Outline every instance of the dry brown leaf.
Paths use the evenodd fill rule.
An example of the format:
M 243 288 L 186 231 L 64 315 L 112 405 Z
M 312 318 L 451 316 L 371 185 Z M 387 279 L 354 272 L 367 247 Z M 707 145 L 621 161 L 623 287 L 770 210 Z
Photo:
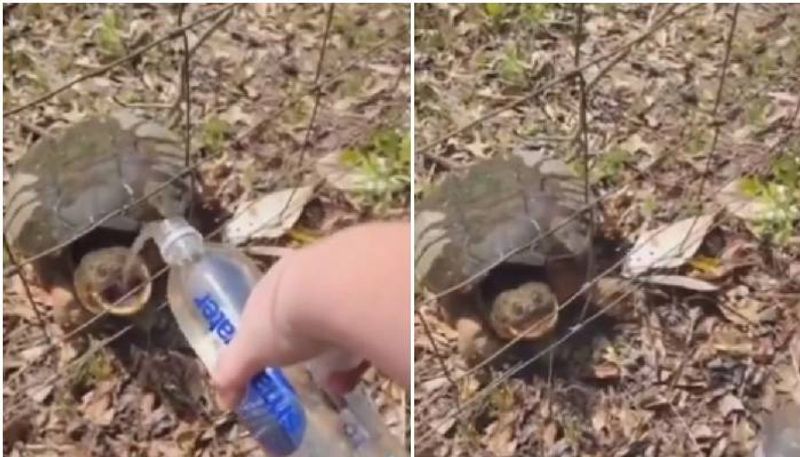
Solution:
M 284 189 L 267 194 L 251 202 L 246 202 L 242 204 L 234 215 L 232 220 L 225 228 L 224 233 L 227 243 L 240 244 L 255 238 L 265 238 L 270 239 L 279 237 L 286 233 L 298 220 L 305 206 L 313 196 L 313 186 L 303 186 L 295 188 Z
M 436 432 L 443 436 L 447 434 L 456 424 L 456 418 L 450 417 L 439 423 L 436 426 Z
M 629 277 L 642 274 L 653 269 L 666 268 L 675 268 L 684 264 L 691 258 L 701 245 L 714 220 L 714 213 L 700 216 L 687 218 L 668 225 L 644 232 L 640 235 L 623 267 L 624 274 Z
M 720 326 L 712 333 L 710 342 L 715 352 L 733 355 L 750 356 L 756 353 L 756 343 L 744 333 L 732 326 Z
M 638 278 L 641 280 L 648 283 L 674 287 L 702 292 L 712 292 L 718 290 L 718 286 L 703 280 L 686 276 L 678 275 L 645 275 Z
M 112 400 L 112 392 L 113 386 L 112 382 L 104 382 L 102 385 L 85 395 L 81 407 L 81 409 L 86 418 L 97 425 L 104 426 L 111 424 L 115 415 L 115 409 Z
M 740 219 L 751 222 L 761 220 L 769 209 L 769 206 L 764 202 L 754 197 L 746 195 L 741 189 L 742 185 L 740 180 L 735 180 L 724 187 L 716 196 L 716 201 L 725 208 L 729 212 Z
M 47 384 L 33 387 L 27 390 L 26 393 L 34 402 L 39 403 L 44 403 L 53 391 L 55 386 L 51 383 Z
M 450 384 L 450 381 L 446 377 L 442 376 L 443 377 L 438 377 L 427 380 L 421 384 L 422 389 L 427 392 L 432 392 L 437 390 Z
M 555 443 L 556 439 L 558 435 L 558 428 L 556 422 L 549 421 L 542 432 L 542 439 L 544 447 L 547 449 L 551 448 Z
M 513 418 L 507 414 L 503 414 L 500 419 L 496 421 L 487 428 L 487 438 L 485 442 L 488 449 L 494 455 L 498 457 L 510 457 L 514 456 L 518 445 L 518 441 L 514 435 Z
M 749 290 L 746 286 L 740 286 L 732 289 L 727 292 L 724 301 L 720 303 L 719 309 L 728 320 L 736 324 L 746 326 L 758 325 L 769 322 L 774 322 L 777 318 L 777 311 L 775 307 L 751 297 Z
M 41 344 L 28 348 L 24 350 L 20 353 L 21 358 L 27 361 L 31 361 L 39 359 L 43 355 L 50 351 L 50 346 L 45 344 Z
M 739 397 L 729 393 L 719 400 L 718 407 L 720 413 L 723 418 L 727 418 L 728 415 L 734 412 L 744 412 L 744 405 Z

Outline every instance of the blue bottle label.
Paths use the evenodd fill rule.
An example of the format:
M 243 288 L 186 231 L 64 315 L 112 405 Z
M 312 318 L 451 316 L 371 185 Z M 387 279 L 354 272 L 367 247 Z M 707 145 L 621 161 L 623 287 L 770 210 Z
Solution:
M 280 369 L 268 368 L 263 372 L 258 374 L 250 381 L 244 398 L 237 411 L 249 428 L 252 435 L 272 453 L 283 456 L 291 454 L 300 447 L 306 428 L 306 419 L 304 411 L 295 391 Z M 235 333 L 235 326 L 210 293 L 193 299 L 195 305 L 206 321 L 209 331 L 225 344 L 229 343 Z

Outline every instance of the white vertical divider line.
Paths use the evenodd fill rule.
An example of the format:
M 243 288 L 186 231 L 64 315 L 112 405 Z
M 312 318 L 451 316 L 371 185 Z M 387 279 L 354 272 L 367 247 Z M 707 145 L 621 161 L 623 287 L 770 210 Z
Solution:
M 415 4 L 413 0 L 409 0 L 409 38 L 410 42 L 409 65 L 409 89 L 410 93 L 409 108 L 409 130 L 411 150 L 410 159 L 410 191 L 409 202 L 411 227 L 410 234 L 411 240 L 410 244 L 411 248 L 409 253 L 410 259 L 410 310 L 409 314 L 410 342 L 410 383 L 409 387 L 410 407 L 410 417 L 408 421 L 409 431 L 409 446 L 410 454 L 414 456 L 415 432 L 415 406 L 414 337 L 415 333 L 414 324 L 415 290 L 414 259 L 415 246 L 414 227 L 415 214 L 414 212 L 416 150 L 415 135 L 415 13 Z

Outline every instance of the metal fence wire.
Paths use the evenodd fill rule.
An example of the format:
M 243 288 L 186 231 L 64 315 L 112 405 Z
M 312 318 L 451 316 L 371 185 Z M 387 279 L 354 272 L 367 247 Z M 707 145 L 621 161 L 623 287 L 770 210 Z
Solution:
M 48 349 L 9 375 L 4 375 L 6 386 L 4 394 L 19 392 L 6 402 L 6 424 L 13 423 L 27 412 L 25 392 L 47 386 L 57 386 L 69 379 L 68 374 L 101 350 L 131 331 L 136 324 L 126 325 L 44 379 L 37 377 L 24 384 L 17 382 L 26 371 L 52 354 L 66 341 L 85 332 L 88 328 L 108 315 L 107 309 L 58 338 L 48 333 L 49 312 L 37 303 L 25 273 L 24 267 L 62 250 L 106 223 L 170 187 L 175 181 L 195 177 L 200 168 L 219 158 L 216 154 L 196 155 L 191 141 L 196 126 L 192 122 L 201 108 L 193 106 L 192 74 L 199 68 L 193 62 L 196 56 L 202 54 L 208 39 L 221 30 L 232 33 L 226 26 L 230 19 L 251 10 L 252 6 L 231 4 L 220 7 L 202 6 L 191 21 L 184 19 L 190 8 L 182 4 L 176 7 L 177 27 L 100 67 L 79 76 L 25 103 L 4 110 L 3 117 L 7 128 L 14 123 L 14 117 L 41 107 L 82 82 L 103 76 L 175 40 L 182 42 L 177 85 L 179 94 L 172 103 L 153 108 L 168 111 L 172 126 L 183 123 L 185 167 L 181 172 L 141 197 L 97 218 L 94 222 L 78 230 L 67 240 L 28 257 L 18 258 L 4 236 L 4 247 L 10 267 L 5 268 L 4 279 L 19 276 L 28 302 L 35 312 L 39 327 L 48 341 Z M 302 84 L 301 89 L 285 95 L 269 107 L 271 111 L 259 117 L 226 143 L 226 147 L 242 147 L 266 131 L 278 120 L 307 97 L 313 98 L 313 107 L 307 117 L 303 139 L 298 148 L 285 149 L 278 152 L 281 157 L 289 158 L 280 170 L 284 180 L 298 180 L 314 168 L 312 163 L 305 159 L 314 142 L 313 134 L 324 96 L 349 76 L 358 72 L 370 71 L 371 59 L 385 58 L 387 52 L 396 64 L 396 82 L 387 98 L 392 102 L 387 106 L 399 108 L 402 115 L 391 115 L 368 120 L 341 146 L 345 148 L 364 142 L 375 129 L 402 127 L 408 99 L 406 86 L 399 90 L 401 82 L 408 80 L 408 25 L 373 42 L 358 53 L 333 62 L 328 54 L 333 34 L 341 35 L 344 31 L 333 32 L 332 24 L 337 14 L 347 14 L 347 8 L 331 4 L 316 7 L 324 17 L 324 29 L 300 31 L 319 36 L 316 47 L 318 56 L 314 69 L 313 82 Z M 209 238 L 219 235 L 233 220 L 232 216 L 204 235 Z M 115 301 L 121 303 L 148 284 L 143 282 Z M 43 136 L 49 133 L 20 120 L 20 126 Z M 151 275 L 150 283 L 163 276 L 170 268 L 166 267 Z M 265 220 L 261 226 L 255 227 L 251 233 L 257 233 L 263 226 L 274 224 L 276 220 Z M 408 6 L 396 6 L 400 15 L 408 18 Z M 254 204 L 254 199 L 235 214 L 242 214 Z M 313 196 L 318 197 L 326 186 L 316 186 Z M 164 302 L 157 309 L 164 309 L 168 303 Z
M 600 305 L 594 313 L 582 311 L 580 321 L 534 354 L 491 369 L 527 332 L 522 331 L 490 356 L 473 366 L 463 368 L 454 351 L 442 342 L 452 339 L 434 335 L 432 321 L 438 300 L 473 283 L 494 268 L 568 224 L 571 220 L 564 220 L 530 242 L 500 256 L 471 277 L 435 294 L 419 295 L 415 315 L 416 340 L 424 340 L 430 349 L 420 350 L 415 364 L 416 377 L 415 448 L 418 455 L 464 455 L 475 452 L 479 455 L 494 455 L 498 448 L 515 455 L 527 455 L 532 449 L 508 451 L 508 445 L 522 429 L 512 426 L 510 434 L 498 435 L 495 451 L 486 443 L 493 438 L 479 435 L 491 423 L 500 427 L 503 420 L 512 421 L 493 402 L 500 401 L 510 379 L 538 360 L 548 356 L 632 294 L 642 292 L 646 286 L 640 275 L 630 278 L 630 287 L 614 299 Z M 589 105 L 605 78 L 639 46 L 651 40 L 671 25 L 686 21 L 712 7 L 697 4 L 652 6 L 644 31 L 612 50 L 593 57 L 587 61 L 581 61 L 585 16 L 585 5 L 575 5 L 563 8 L 573 13 L 568 34 L 573 34 L 574 56 L 572 67 L 536 83 L 519 96 L 501 97 L 497 108 L 487 109 L 443 134 L 436 135 L 441 128 L 432 129 L 418 113 L 416 120 L 418 145 L 423 132 L 435 138 L 416 147 L 417 179 L 431 169 L 446 172 L 466 166 L 446 156 L 460 150 L 458 146 L 479 137 L 479 130 L 504 114 L 504 123 L 515 116 L 525 119 L 518 110 L 541 104 L 554 91 L 573 90 L 574 107 L 573 130 L 565 139 L 576 152 L 578 167 L 584 174 L 585 205 L 571 219 L 594 213 L 601 205 L 628 192 L 633 182 L 623 182 L 603 195 L 593 198 L 589 191 L 590 157 L 588 153 L 588 136 L 600 135 L 587 116 Z M 785 156 L 798 134 L 799 98 L 791 114 L 783 119 L 773 130 L 781 133 L 777 140 L 764 148 L 763 157 L 742 172 L 723 180 L 713 187 L 707 182 L 714 174 L 720 135 L 731 117 L 720 112 L 726 97 L 736 92 L 727 87 L 733 44 L 736 38 L 741 7 L 737 4 L 720 7 L 727 22 L 727 31 L 718 40 L 724 44 L 716 69 L 716 86 L 706 128 L 711 138 L 704 150 L 705 158 L 696 192 L 684 195 L 695 214 L 708 212 L 707 195 L 716 195 L 731 182 L 742 178 L 757 177 L 767 171 L 775 159 Z M 436 64 L 426 67 L 438 50 L 433 43 L 430 56 L 419 42 L 424 33 L 434 34 L 438 32 L 423 29 L 421 16 L 428 15 L 432 24 L 440 17 L 469 17 L 469 11 L 441 13 L 435 9 L 455 6 L 425 6 L 416 8 L 416 55 L 418 69 L 415 76 L 417 112 L 426 107 L 418 95 L 428 73 L 435 74 Z M 586 274 L 589 280 L 565 302 L 558 306 L 559 311 L 590 293 L 594 284 L 618 271 L 622 263 L 637 252 L 631 250 L 611 266 L 601 271 L 594 271 L 595 262 L 590 259 Z M 536 455 L 583 455 L 587 449 L 560 450 L 539 448 Z M 722 214 L 715 210 L 716 220 L 709 231 L 732 219 L 732 207 Z M 700 233 L 701 239 L 690 239 L 691 228 L 684 241 L 672 251 L 681 251 L 683 245 L 700 241 L 709 232 Z M 690 429 L 685 426 L 682 431 L 694 445 L 692 452 L 702 453 Z M 515 411 L 514 417 L 532 417 L 540 414 L 533 411 Z M 526 400 L 508 400 L 511 410 L 517 410 Z M 678 252 L 669 252 L 651 261 L 653 265 Z M 793 79 L 794 95 L 800 93 L 800 81 Z M 443 48 L 460 49 L 457 44 L 448 42 Z M 553 367 L 551 357 L 548 380 L 550 386 Z M 649 237 L 654 238 L 669 227 L 665 226 Z M 562 32 L 568 26 L 561 15 Z M 420 360 L 419 354 L 426 352 L 429 356 Z M 468 46 L 478 46 L 474 37 Z M 522 435 L 518 440 L 533 439 Z

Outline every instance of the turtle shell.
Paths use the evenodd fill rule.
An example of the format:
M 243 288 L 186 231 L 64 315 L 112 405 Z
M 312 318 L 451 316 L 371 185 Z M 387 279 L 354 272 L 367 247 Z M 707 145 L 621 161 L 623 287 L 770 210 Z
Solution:
M 549 258 L 585 256 L 590 246 L 588 235 L 591 226 L 586 213 L 575 214 L 585 209 L 583 182 L 564 162 L 552 156 L 547 149 L 530 145 L 475 164 L 465 170 L 451 172 L 418 203 L 415 212 L 415 270 L 418 280 L 432 292 L 439 293 L 457 286 L 472 278 L 479 279 L 493 267 L 503 262 L 541 267 Z
M 32 256 L 70 239 L 103 216 L 152 192 L 184 171 L 185 161 L 180 138 L 157 123 L 140 118 L 125 110 L 105 116 L 91 117 L 67 127 L 54 135 L 40 138 L 14 166 L 12 179 L 6 189 L 7 198 L 5 231 L 12 245 L 25 256 Z M 102 227 L 136 232 L 143 221 L 184 213 L 188 205 L 190 192 L 188 177 L 175 180 L 146 200 L 104 223 Z

